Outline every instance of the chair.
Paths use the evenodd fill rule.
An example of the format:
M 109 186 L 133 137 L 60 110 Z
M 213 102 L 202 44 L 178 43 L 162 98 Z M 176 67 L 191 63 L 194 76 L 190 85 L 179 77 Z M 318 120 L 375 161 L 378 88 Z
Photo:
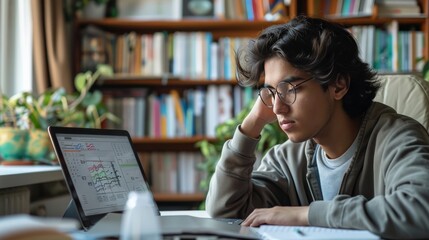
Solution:
M 407 74 L 394 75 L 380 75 L 379 77 L 381 81 L 381 87 L 374 100 L 385 104 L 395 109 L 399 113 L 414 118 L 424 126 L 429 131 L 429 83 L 420 77 L 418 76 Z

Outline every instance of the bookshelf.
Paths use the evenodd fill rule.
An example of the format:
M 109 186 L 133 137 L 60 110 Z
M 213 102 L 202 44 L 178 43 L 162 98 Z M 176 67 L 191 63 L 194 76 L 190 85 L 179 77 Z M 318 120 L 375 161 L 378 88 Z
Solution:
M 233 45 L 223 45 L 218 48 L 236 48 L 240 39 L 251 38 L 256 36 L 262 30 L 270 25 L 283 23 L 296 16 L 297 10 L 297 0 L 292 0 L 287 8 L 288 17 L 276 21 L 233 19 L 197 19 L 163 20 L 112 19 L 76 19 L 74 23 L 74 33 L 73 72 L 77 73 L 85 70 L 85 61 L 83 57 L 88 51 L 108 63 L 113 51 L 109 52 L 106 48 L 110 48 L 108 40 L 97 44 L 103 46 L 101 50 L 91 50 L 84 39 L 88 34 L 89 27 L 97 29 L 93 40 L 97 42 L 99 38 L 110 39 L 114 36 L 116 42 L 119 36 L 144 36 L 151 36 L 160 32 L 164 34 L 163 46 L 170 44 L 169 37 L 175 38 L 178 32 L 187 34 L 187 40 L 203 36 L 210 35 L 210 41 L 221 44 L 224 40 Z M 215 88 L 221 96 L 221 88 L 229 89 L 226 98 L 218 97 L 218 101 L 228 102 L 230 117 L 243 107 L 246 101 L 254 97 L 254 89 L 244 91 L 238 86 L 231 68 L 228 76 L 226 67 L 221 68 L 219 73 L 201 75 L 187 72 L 174 72 L 171 65 L 162 67 L 162 72 L 145 72 L 141 69 L 129 71 L 117 66 L 115 61 L 109 63 L 115 67 L 115 73 L 114 77 L 100 79 L 96 87 L 103 91 L 106 102 L 118 100 L 122 101 L 126 98 L 149 98 L 155 94 L 162 99 L 170 97 L 175 90 L 181 98 L 180 102 L 187 107 L 191 105 L 186 99 L 190 95 L 194 97 L 201 90 L 206 94 Z M 156 179 L 160 162 L 166 166 L 171 163 L 158 160 L 160 155 L 171 156 L 177 160 L 179 166 L 180 156 L 171 155 L 172 153 L 199 154 L 199 149 L 194 145 L 200 140 L 214 140 L 213 133 L 216 122 L 205 128 L 212 129 L 212 132 L 195 130 L 191 133 L 171 135 L 166 134 L 156 135 L 151 129 L 150 119 L 145 119 L 147 127 L 144 134 L 133 135 L 133 140 L 136 150 L 140 155 L 150 180 L 156 201 L 160 205 L 169 208 L 172 204 L 183 207 L 190 207 L 190 203 L 198 203 L 205 199 L 204 193 L 187 189 L 181 191 L 181 186 L 175 186 L 173 190 L 169 189 L 165 190 Z M 209 97 L 204 94 L 205 108 L 205 120 L 213 118 L 208 115 L 216 108 L 208 102 Z M 198 64 L 201 58 L 190 60 L 185 57 L 181 60 Z M 192 51 L 198 55 L 198 51 L 184 46 L 187 56 Z M 219 60 L 218 65 L 233 65 L 233 63 Z M 231 99 L 243 98 L 241 103 L 236 106 L 236 102 Z M 181 173 L 167 174 L 164 178 L 170 178 Z M 233 51 L 223 55 L 230 54 L 230 62 L 233 58 Z M 203 55 L 212 54 L 206 48 Z M 128 128 L 123 126 L 107 126 L 111 127 Z M 154 50 L 156 40 L 152 39 Z M 147 110 L 150 101 L 145 102 Z M 174 52 L 174 58 L 180 56 Z M 128 120 L 130 112 L 124 119 Z M 146 118 L 150 118 L 150 114 L 146 114 Z M 192 171 L 189 175 L 196 176 Z M 162 62 L 169 62 L 168 58 Z M 132 134 L 135 129 L 129 130 Z M 184 69 L 190 68 L 188 64 Z M 118 103 L 123 107 L 123 103 Z M 184 114 L 186 119 L 186 110 Z M 161 51 L 169 51 L 165 49 Z
M 418 64 L 412 61 L 419 56 L 429 60 L 429 0 L 417 0 L 420 11 L 419 15 L 407 16 L 380 16 L 378 1 L 370 0 L 355 0 L 351 2 L 372 3 L 365 14 L 343 15 L 333 12 L 324 12 L 326 2 L 348 2 L 348 0 L 334 0 L 330 1 L 316 0 L 297 1 L 291 0 L 288 9 L 289 17 L 276 21 L 224 19 L 211 19 L 153 20 L 117 19 L 77 19 L 74 24 L 74 33 L 73 69 L 74 73 L 82 72 L 84 48 L 83 39 L 88 27 L 92 26 L 112 36 L 126 35 L 132 32 L 138 35 L 151 35 L 157 32 L 172 34 L 179 32 L 190 34 L 199 33 L 210 33 L 211 41 L 219 42 L 224 38 L 251 38 L 256 36 L 260 31 L 269 26 L 286 22 L 300 13 L 312 16 L 328 18 L 351 28 L 356 27 L 358 32 L 366 32 L 368 28 L 372 28 L 370 36 L 378 31 L 388 32 L 392 25 L 396 27 L 395 33 L 419 31 L 422 38 L 421 46 L 409 53 L 409 64 L 402 67 L 400 63 L 394 69 L 392 62 L 384 63 L 387 67 L 383 65 L 378 72 L 418 72 Z M 116 73 L 113 77 L 100 79 L 97 86 L 109 98 L 118 99 L 148 97 L 153 93 L 169 95 L 172 90 L 177 91 L 182 98 L 191 90 L 202 90 L 206 92 L 210 89 L 217 89 L 227 86 L 231 88 L 230 92 L 232 99 L 236 99 L 238 95 L 234 95 L 237 84 L 233 75 L 216 74 L 212 76 L 185 73 L 173 74 L 170 68 L 165 65 L 161 74 L 143 73 L 137 71 L 125 72 L 120 68 L 115 68 Z M 194 143 L 203 140 L 214 140 L 213 136 L 204 132 L 173 136 L 155 136 L 148 134 L 132 136 L 137 152 L 149 154 L 142 157 L 142 159 L 150 159 L 145 162 L 145 167 L 156 161 L 150 158 L 150 153 L 177 152 L 199 153 Z M 199 192 L 186 193 L 171 191 L 155 191 L 155 201 L 168 207 L 171 202 L 181 206 L 193 202 L 198 202 L 204 200 L 204 194 Z M 374 59 L 381 58 L 380 55 L 373 55 L 370 65 L 376 65 Z M 152 177 L 155 170 L 148 166 L 148 175 Z M 409 38 L 414 39 L 416 33 L 412 33 Z M 391 55 L 387 55 L 386 59 L 393 59 Z M 371 49 L 379 49 L 378 44 Z M 236 110 L 233 106 L 232 116 Z M 238 93 L 245 96 L 247 93 Z M 394 58 L 399 59 L 399 54 Z M 366 39 L 370 39 L 366 33 Z
M 429 59 L 429 16 L 429 0 L 424 0 L 396 1 L 400 4 L 405 4 L 398 7 L 399 8 L 407 9 L 412 8 L 418 10 L 414 12 L 402 12 L 398 8 L 396 13 L 386 14 L 384 8 L 388 1 L 384 0 L 335 0 L 331 1 L 311 0 L 307 0 L 301 8 L 307 15 L 326 18 L 344 25 L 350 28 L 359 42 L 360 49 L 364 51 L 370 46 L 373 50 L 371 56 L 362 56 L 362 58 L 380 72 L 394 73 L 399 72 L 421 72 L 422 62 L 417 63 L 416 59 L 420 58 Z M 375 60 L 383 58 L 378 54 L 384 54 L 385 59 L 391 59 L 391 61 L 382 66 Z M 361 5 L 360 12 L 353 12 L 350 6 L 355 3 Z M 393 44 L 378 45 L 382 40 L 383 36 Z M 376 51 L 383 48 L 390 49 L 390 52 L 381 53 Z M 371 6 L 366 11 L 362 9 L 362 5 Z

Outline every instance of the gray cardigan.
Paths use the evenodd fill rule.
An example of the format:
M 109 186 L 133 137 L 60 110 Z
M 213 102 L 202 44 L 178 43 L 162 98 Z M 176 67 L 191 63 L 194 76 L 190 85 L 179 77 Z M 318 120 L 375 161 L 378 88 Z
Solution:
M 256 208 L 263 208 L 277 206 L 310 206 L 309 215 L 309 225 L 343 228 L 366 229 L 385 238 L 429 238 L 429 134 L 416 120 L 397 114 L 391 107 L 374 102 L 365 116 L 358 135 L 358 148 L 342 182 L 338 196 L 331 201 L 323 201 L 319 183 L 316 163 L 313 159 L 315 143 L 311 140 L 299 144 L 288 141 L 273 148 L 266 154 L 257 170 L 253 172 L 253 165 L 256 159 L 254 152 L 258 140 L 245 136 L 237 128 L 232 139 L 226 142 L 211 182 L 206 201 L 207 210 L 212 217 L 225 217 L 244 218 Z

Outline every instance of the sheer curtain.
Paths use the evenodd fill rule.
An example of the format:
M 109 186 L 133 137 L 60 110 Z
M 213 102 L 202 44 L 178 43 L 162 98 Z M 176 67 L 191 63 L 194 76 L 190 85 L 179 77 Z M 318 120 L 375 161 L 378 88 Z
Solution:
M 37 92 L 42 92 L 48 88 L 55 88 L 64 87 L 69 93 L 72 89 L 71 71 L 70 62 L 71 54 L 69 53 L 70 45 L 66 36 L 67 27 L 64 15 L 64 1 L 60 0 L 31 0 L 32 22 L 33 29 L 34 65 L 35 80 Z
M 66 25 L 64 15 L 63 1 L 59 0 L 0 0 L 0 93 L 10 96 L 23 91 L 28 91 L 38 93 L 45 91 L 48 88 L 56 88 L 63 87 L 68 91 L 72 90 L 69 44 L 67 43 L 66 30 Z
M 32 36 L 31 13 L 31 0 L 1 0 L 0 3 L 0 92 L 8 96 L 11 96 L 16 93 L 23 91 L 32 91 L 33 87 L 32 82 L 32 75 L 33 71 L 32 64 Z

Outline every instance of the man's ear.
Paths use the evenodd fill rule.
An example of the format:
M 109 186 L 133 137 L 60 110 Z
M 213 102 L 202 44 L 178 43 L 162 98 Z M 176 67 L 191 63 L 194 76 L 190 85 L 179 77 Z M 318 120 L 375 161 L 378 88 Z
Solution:
M 331 85 L 331 90 L 333 95 L 336 100 L 340 100 L 345 96 L 348 91 L 350 83 L 350 77 L 348 76 L 338 76 L 338 77 L 335 82 Z

